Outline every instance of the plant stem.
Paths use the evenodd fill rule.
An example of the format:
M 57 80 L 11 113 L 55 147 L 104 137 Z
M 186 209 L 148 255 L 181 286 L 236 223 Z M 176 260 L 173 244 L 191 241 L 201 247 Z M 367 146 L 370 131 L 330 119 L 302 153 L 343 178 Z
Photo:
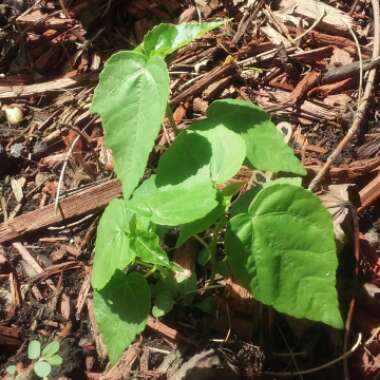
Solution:
M 168 119 L 169 124 L 175 135 L 178 135 L 179 131 L 180 132 L 177 127 L 174 119 L 172 110 L 170 105 L 168 102 L 166 110 L 166 116 Z
M 208 284 L 204 287 L 200 288 L 186 292 L 180 296 L 177 300 L 178 301 L 180 301 L 186 297 L 192 294 L 197 293 L 201 291 L 205 291 L 204 292 L 215 289 L 220 289 L 225 288 L 225 285 L 220 284 L 210 285 Z
M 158 268 L 156 267 L 158 266 L 154 266 L 143 276 L 146 278 L 150 277 L 150 276 L 156 272 Z
M 226 223 L 226 218 L 224 215 L 218 222 L 215 227 L 212 240 L 209 246 L 209 248 L 211 256 L 211 273 L 209 283 L 210 286 L 215 280 L 216 270 L 216 256 L 217 240 L 220 232 L 224 227 Z
M 209 251 L 210 250 L 209 245 L 206 241 L 197 234 L 193 235 L 193 236 L 205 249 Z

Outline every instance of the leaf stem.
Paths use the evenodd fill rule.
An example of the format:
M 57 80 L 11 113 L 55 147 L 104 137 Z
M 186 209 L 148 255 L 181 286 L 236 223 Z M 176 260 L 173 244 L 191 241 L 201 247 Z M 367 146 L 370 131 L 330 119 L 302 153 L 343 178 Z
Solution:
M 197 234 L 193 235 L 193 236 L 206 250 L 210 251 L 209 243 L 208 245 L 207 242 Z
M 166 111 L 166 116 L 168 120 L 169 124 L 169 125 L 173 131 L 175 135 L 179 135 L 177 134 L 180 132 L 176 125 L 171 107 L 168 101 Z
M 196 288 L 198 289 L 188 291 L 184 293 L 179 297 L 177 298 L 177 302 L 181 301 L 186 297 L 192 294 L 198 293 L 203 291 L 204 292 L 211 290 L 220 289 L 225 288 L 225 285 L 221 284 L 209 285 L 208 283 L 207 285 L 201 288 Z
M 226 223 L 226 218 L 224 215 L 218 222 L 215 227 L 212 240 L 209 246 L 209 248 L 211 255 L 211 273 L 209 282 L 209 286 L 215 281 L 216 269 L 216 256 L 217 240 L 220 232 L 224 227 Z
M 157 266 L 153 266 L 144 276 L 146 278 L 148 278 L 157 271 L 158 267 L 157 269 Z

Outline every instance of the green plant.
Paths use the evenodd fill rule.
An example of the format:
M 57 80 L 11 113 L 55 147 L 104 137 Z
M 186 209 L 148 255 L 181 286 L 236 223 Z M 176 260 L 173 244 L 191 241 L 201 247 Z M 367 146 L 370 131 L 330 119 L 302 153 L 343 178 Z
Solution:
M 52 366 L 57 366 L 62 365 L 63 361 L 62 357 L 58 354 L 60 346 L 58 342 L 54 341 L 48 344 L 41 350 L 41 343 L 37 340 L 33 340 L 28 344 L 27 355 L 28 359 L 32 360 L 32 365 L 33 371 L 37 376 L 43 379 L 47 379 L 52 370 Z M 30 373 L 31 369 L 26 373 L 22 374 L 24 375 L 17 374 L 17 369 L 15 365 L 11 365 L 6 368 L 7 374 L 11 376 L 11 380 L 24 380 L 30 378 Z
M 10 380 L 23 380 L 23 378 L 19 375 L 17 373 L 17 369 L 15 365 L 11 365 L 6 368 L 6 373 L 10 376 Z
M 36 375 L 41 378 L 47 378 L 52 370 L 52 366 L 57 366 L 61 365 L 63 361 L 62 357 L 58 354 L 60 346 L 58 342 L 54 341 L 46 345 L 41 352 L 41 344 L 38 340 L 34 340 L 29 343 L 27 355 L 29 359 L 34 361 L 33 370 Z
M 332 224 L 328 213 L 316 196 L 301 187 L 301 177 L 307 173 L 266 113 L 251 102 L 232 99 L 214 101 L 209 107 L 206 119 L 196 122 L 177 136 L 174 142 L 161 157 L 154 174 L 137 186 L 143 177 L 148 158 L 166 111 L 169 94 L 169 75 L 163 58 L 196 37 L 222 24 L 161 25 L 153 29 L 135 51 L 117 53 L 106 63 L 94 95 L 92 110 L 102 117 L 106 144 L 113 152 L 116 173 L 122 184 L 124 199 L 113 200 L 106 209 L 98 226 L 92 277 L 95 315 L 112 363 L 116 362 L 123 351 L 145 327 L 153 299 L 153 315 L 159 317 L 170 311 L 175 302 L 191 304 L 197 285 L 196 275 L 189 276 L 172 263 L 160 243 L 160 237 L 171 228 L 179 230 L 177 247 L 193 236 L 203 245 L 201 263 L 210 267 L 210 284 L 214 283 L 217 271 L 228 274 L 229 270 L 243 286 L 250 290 L 256 299 L 286 314 L 323 322 L 337 328 L 342 328 L 335 285 L 337 262 Z M 277 179 L 252 189 L 239 198 L 240 186 L 222 186 L 237 173 L 243 164 L 255 169 L 277 173 Z M 226 259 L 219 260 L 216 254 L 218 239 L 224 235 Z M 210 311 L 213 306 L 206 302 L 198 306 Z M 283 173 L 291 173 L 294 177 L 286 177 Z

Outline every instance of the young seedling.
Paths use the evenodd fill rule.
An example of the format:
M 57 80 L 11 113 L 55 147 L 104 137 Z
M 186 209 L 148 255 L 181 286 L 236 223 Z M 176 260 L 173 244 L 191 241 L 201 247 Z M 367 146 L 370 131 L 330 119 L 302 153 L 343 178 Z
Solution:
M 302 187 L 301 177 L 307 173 L 266 113 L 251 102 L 233 99 L 216 100 L 209 107 L 206 119 L 196 122 L 176 136 L 175 141 L 161 157 L 153 175 L 139 185 L 167 108 L 169 93 L 169 77 L 164 57 L 222 23 L 160 25 L 147 34 L 142 44 L 133 51 L 116 53 L 106 64 L 93 98 L 92 110 L 102 117 L 106 146 L 112 150 L 115 163 L 115 171 L 122 184 L 123 199 L 113 200 L 105 210 L 98 226 L 92 276 L 95 316 L 112 364 L 116 362 L 124 350 L 144 329 L 149 314 L 159 317 L 170 311 L 176 302 L 191 304 L 197 286 L 197 278 L 183 275 L 162 248 L 160 236 L 170 229 L 179 231 L 177 246 L 181 245 L 194 236 L 204 248 L 203 265 L 209 265 L 211 285 L 215 280 L 216 272 L 232 275 L 260 301 L 287 315 L 322 322 L 339 329 L 343 326 L 338 304 L 335 275 L 337 263 L 332 223 L 328 212 L 317 197 Z M 244 165 L 253 169 L 276 174 L 277 179 L 254 187 L 240 197 L 240 186 L 225 185 Z M 217 255 L 217 243 L 224 238 L 224 257 L 220 261 Z
M 33 368 L 34 373 L 39 377 L 43 379 L 46 379 L 52 371 L 52 367 L 61 365 L 63 361 L 62 357 L 58 354 L 60 346 L 58 342 L 54 341 L 45 346 L 41 353 L 41 344 L 38 340 L 34 340 L 29 343 L 27 355 L 30 360 L 34 361 Z
M 23 378 L 19 375 L 17 374 L 17 370 L 16 365 L 11 365 L 6 368 L 6 373 L 10 376 L 9 380 L 23 380 Z
M 59 349 L 60 347 L 58 342 L 54 341 L 46 345 L 41 353 L 41 343 L 37 340 L 32 340 L 28 346 L 27 352 L 27 356 L 32 362 L 31 370 L 26 372 L 22 375 L 18 374 L 16 365 L 7 366 L 6 371 L 9 376 L 10 376 L 10 380 L 25 380 L 30 378 L 31 372 L 32 368 L 35 375 L 43 379 L 47 379 L 52 370 L 52 366 L 59 366 L 63 363 L 63 359 L 59 354 Z

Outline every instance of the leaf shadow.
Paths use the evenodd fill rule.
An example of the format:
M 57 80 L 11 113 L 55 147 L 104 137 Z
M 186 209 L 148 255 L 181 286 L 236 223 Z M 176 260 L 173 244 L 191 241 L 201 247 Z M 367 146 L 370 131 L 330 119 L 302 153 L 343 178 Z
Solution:
M 178 136 L 173 144 L 165 154 L 161 158 L 157 169 L 156 186 L 161 187 L 168 185 L 176 185 L 184 182 L 188 180 L 192 177 L 198 177 L 199 180 L 209 180 L 209 172 L 207 169 L 210 165 L 212 154 L 212 150 L 211 145 L 206 138 L 194 132 L 184 131 Z
M 130 324 L 142 324 L 146 318 L 147 314 L 145 310 L 136 306 L 139 302 L 136 298 L 131 288 L 128 284 L 129 275 L 125 274 L 121 270 L 117 270 L 114 274 L 111 279 L 103 289 L 97 291 L 107 305 L 111 312 L 119 317 L 119 319 Z M 121 297 L 123 297 L 124 301 L 121 301 Z M 127 305 L 136 305 L 132 307 Z

